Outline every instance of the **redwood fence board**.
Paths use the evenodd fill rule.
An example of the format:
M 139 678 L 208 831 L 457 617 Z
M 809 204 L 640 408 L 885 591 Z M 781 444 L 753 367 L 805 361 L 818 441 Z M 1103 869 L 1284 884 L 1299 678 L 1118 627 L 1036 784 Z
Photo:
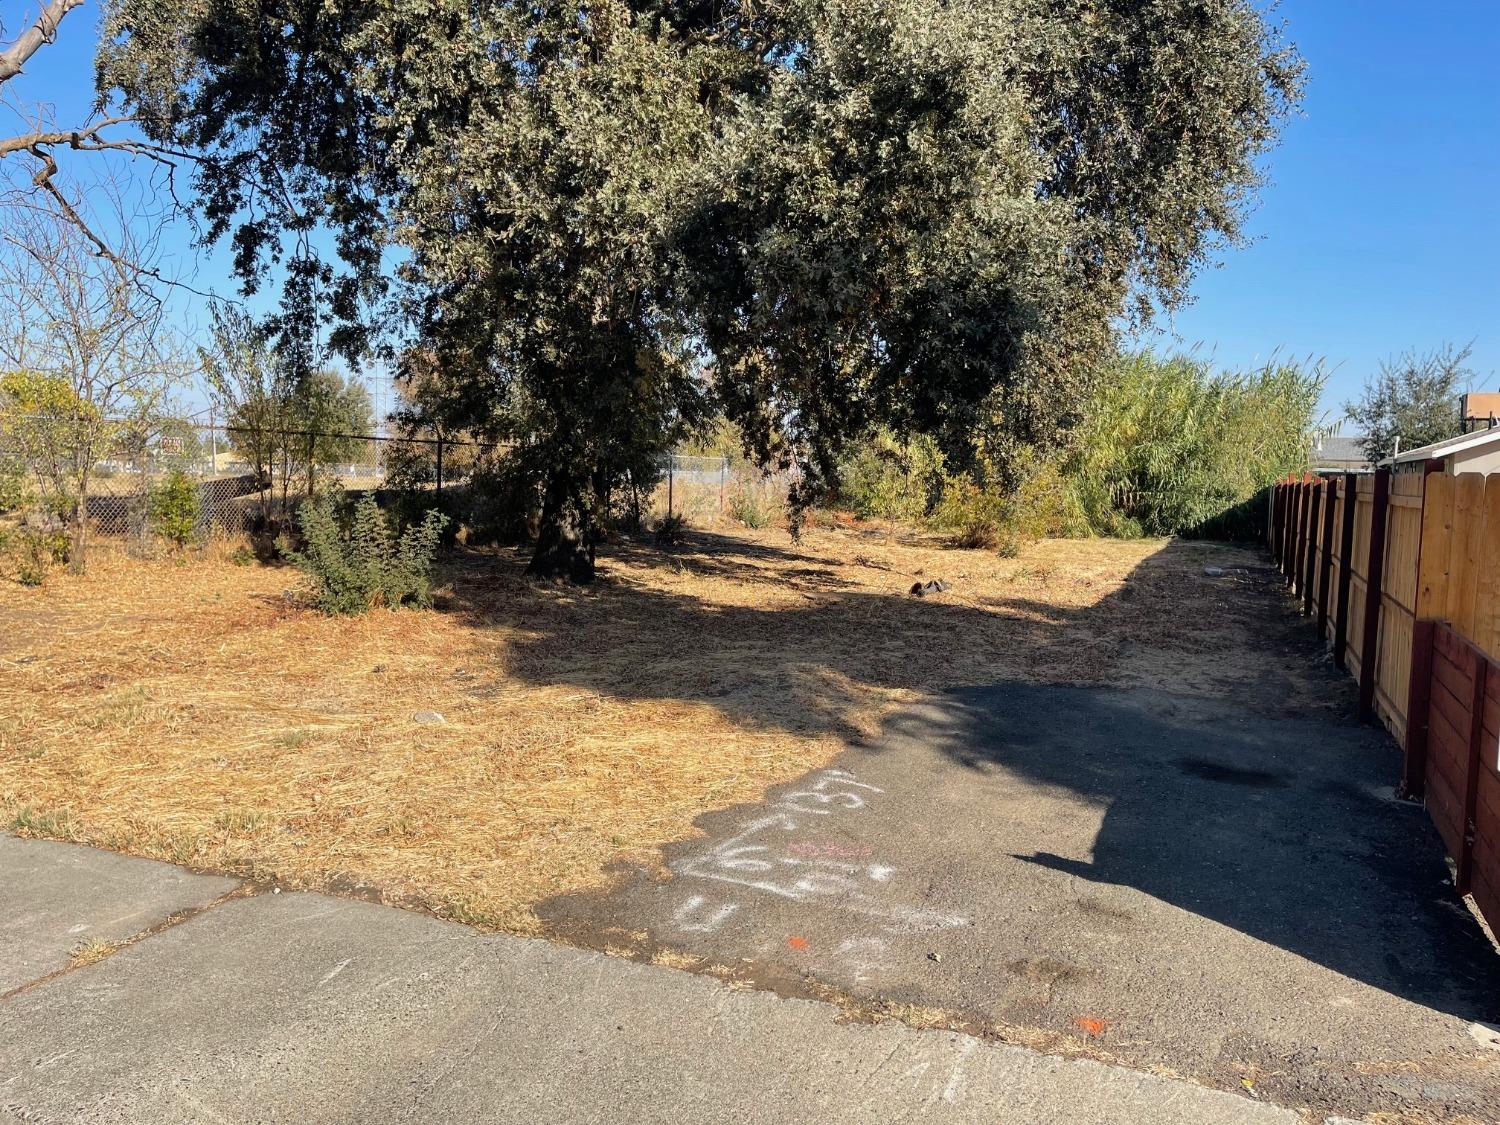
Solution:
M 1429 462 L 1416 472 L 1330 475 L 1320 480 L 1288 479 L 1274 487 L 1267 539 L 1300 611 L 1316 619 L 1319 635 L 1329 641 L 1335 662 L 1358 681 L 1361 716 L 1380 720 L 1402 744 L 1405 755 L 1400 791 L 1423 801 L 1458 868 L 1458 889 L 1469 892 L 1492 925 L 1500 926 L 1500 663 L 1500 475 L 1447 474 L 1441 462 Z

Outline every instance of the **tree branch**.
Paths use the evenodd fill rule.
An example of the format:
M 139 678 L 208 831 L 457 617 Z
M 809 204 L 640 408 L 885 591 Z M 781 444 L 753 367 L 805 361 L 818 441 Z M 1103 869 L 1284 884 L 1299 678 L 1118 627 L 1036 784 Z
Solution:
M 19 74 L 26 63 L 43 45 L 54 42 L 57 29 L 62 20 L 71 10 L 82 5 L 85 0 L 51 0 L 42 9 L 36 20 L 12 45 L 0 52 L 0 85 Z

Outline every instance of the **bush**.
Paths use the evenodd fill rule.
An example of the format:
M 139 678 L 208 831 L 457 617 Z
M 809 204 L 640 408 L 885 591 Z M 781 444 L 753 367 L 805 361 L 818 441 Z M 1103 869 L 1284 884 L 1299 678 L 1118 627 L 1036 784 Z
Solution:
M 0 455 L 0 514 L 18 510 L 29 504 L 29 494 L 24 467 L 18 460 L 12 460 Z
M 304 545 L 298 551 L 283 539 L 281 551 L 313 580 L 315 606 L 329 615 L 356 615 L 377 606 L 396 607 L 409 603 L 419 606 L 430 605 L 430 573 L 448 517 L 430 510 L 420 524 L 408 528 L 397 537 L 372 496 L 361 497 L 351 509 L 338 496 L 328 495 L 304 503 L 296 514 Z
M 920 437 L 904 442 L 883 431 L 871 436 L 854 455 L 843 462 L 839 469 L 838 503 L 861 518 L 916 522 L 927 516 L 944 489 L 943 460 L 931 438 Z
M 65 563 L 69 560 L 71 544 L 66 531 L 58 529 L 44 529 L 22 526 L 11 531 L 0 532 L 0 555 L 7 563 L 7 569 L 19 584 L 32 587 L 41 586 L 53 565 Z
M 1007 537 L 1015 539 L 1015 530 L 1010 524 L 1006 502 L 992 492 L 985 491 L 972 481 L 960 478 L 950 478 L 944 486 L 942 496 L 930 520 L 933 527 L 950 533 L 951 544 L 957 548 L 990 550 L 999 548 Z
M 193 537 L 201 512 L 201 499 L 198 487 L 181 469 L 174 469 L 152 490 L 149 500 L 149 518 L 152 531 L 180 548 L 186 545 Z
M 1271 365 L 1250 374 L 1218 373 L 1205 363 L 1187 358 L 1164 359 L 1143 354 L 1119 359 L 1108 367 L 1074 448 L 1062 468 L 1081 512 L 1086 512 L 1096 532 L 1208 537 L 1257 538 L 1264 530 L 1255 499 L 1270 483 L 1307 465 L 1309 441 L 1324 380 L 1321 372 L 1287 364 Z
M 757 530 L 767 527 L 773 520 L 773 510 L 754 490 L 740 490 L 730 496 L 727 507 L 730 516 L 748 528 Z
M 665 546 L 672 545 L 679 542 L 688 526 L 688 522 L 685 516 L 679 513 L 666 515 L 657 521 L 654 531 L 654 537 L 657 544 Z

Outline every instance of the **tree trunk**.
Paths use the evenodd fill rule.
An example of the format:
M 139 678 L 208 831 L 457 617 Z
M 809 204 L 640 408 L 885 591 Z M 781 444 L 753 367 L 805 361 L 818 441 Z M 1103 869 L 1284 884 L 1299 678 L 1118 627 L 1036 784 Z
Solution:
M 576 583 L 587 584 L 595 578 L 593 510 L 590 500 L 587 474 L 574 474 L 564 470 L 554 472 L 549 479 L 544 493 L 537 544 L 528 567 L 529 574 L 542 577 L 565 577 Z
M 80 477 L 76 507 L 73 514 L 72 539 L 69 556 L 69 568 L 74 573 L 84 573 L 86 562 L 89 476 L 86 472 Z

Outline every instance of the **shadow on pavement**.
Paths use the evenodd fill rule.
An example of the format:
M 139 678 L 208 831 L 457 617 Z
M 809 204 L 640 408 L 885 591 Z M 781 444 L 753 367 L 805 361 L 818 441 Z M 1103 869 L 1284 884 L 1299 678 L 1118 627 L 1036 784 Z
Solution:
M 888 594 L 850 586 L 811 548 L 778 550 L 701 533 L 671 557 L 673 566 L 728 582 L 765 583 L 776 574 L 805 585 L 806 602 L 791 607 L 709 603 L 609 574 L 585 598 L 571 594 L 519 621 L 513 600 L 487 598 L 482 582 L 456 583 L 454 610 L 484 624 L 503 614 L 528 634 L 510 647 L 508 674 L 540 683 L 568 683 L 631 699 L 673 698 L 711 705 L 738 722 L 801 732 L 834 732 L 855 746 L 840 763 L 879 771 L 911 860 L 932 886 L 954 886 L 948 908 L 1006 896 L 1001 881 L 1026 868 L 1135 890 L 1405 1000 L 1467 1020 L 1494 1020 L 1500 991 L 1500 960 L 1448 881 L 1441 846 L 1423 811 L 1390 797 L 1399 762 L 1388 738 L 1351 720 L 1353 685 L 1321 659 L 1321 644 L 1294 614 L 1270 571 L 1219 582 L 1201 575 L 1207 545 L 1172 542 L 1142 563 L 1121 589 L 1080 610 L 1021 596 L 970 602 L 909 597 L 904 576 L 891 574 Z M 857 702 L 849 685 L 923 690 L 969 682 L 895 716 L 872 746 L 843 717 Z M 589 914 L 600 929 L 639 923 L 669 933 L 658 903 L 630 918 L 625 894 L 573 896 L 538 908 L 574 932 Z M 1102 680 L 1143 650 L 1166 656 L 1163 688 L 1126 691 L 1067 685 L 1069 679 Z M 976 830 L 1007 793 L 1062 795 L 1066 800 L 1016 805 L 1016 815 L 1040 818 L 996 832 Z M 709 834 L 728 832 L 743 809 L 702 818 Z M 1221 668 L 1230 635 L 1255 658 Z M 1172 675 L 1207 669 L 1194 691 L 1179 690 Z M 881 770 L 887 757 L 924 762 L 920 770 Z M 994 868 L 987 854 L 1008 845 L 1011 867 Z M 1096 655 L 1092 667 L 1076 658 L 1081 646 Z M 999 778 L 995 787 L 975 783 L 975 774 Z

